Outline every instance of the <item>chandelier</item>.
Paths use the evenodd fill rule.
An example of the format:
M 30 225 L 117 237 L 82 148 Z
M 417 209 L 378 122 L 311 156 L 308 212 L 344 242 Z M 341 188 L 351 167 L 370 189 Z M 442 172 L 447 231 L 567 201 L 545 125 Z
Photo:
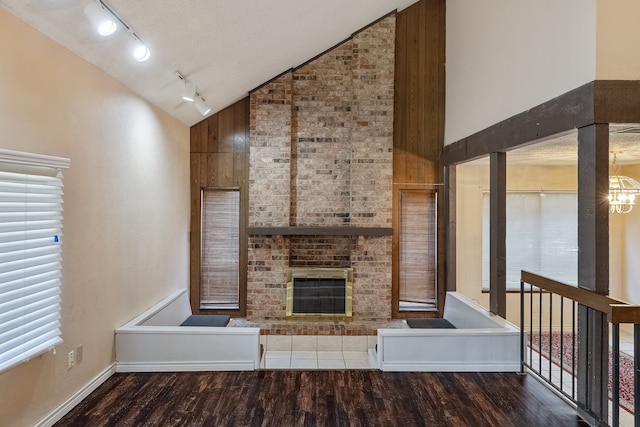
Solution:
M 613 157 L 613 163 L 612 168 L 615 175 L 609 176 L 609 194 L 608 196 L 610 213 L 630 213 L 635 203 L 636 195 L 640 195 L 640 183 L 636 180 L 630 177 L 621 175 L 618 174 L 618 167 L 616 154 L 614 152 Z

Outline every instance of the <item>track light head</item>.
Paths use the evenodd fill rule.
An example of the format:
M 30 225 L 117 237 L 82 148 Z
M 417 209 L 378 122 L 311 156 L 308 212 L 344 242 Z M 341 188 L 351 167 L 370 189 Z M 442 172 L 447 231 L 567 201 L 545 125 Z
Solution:
M 200 97 L 197 97 L 194 102 L 196 109 L 200 112 L 202 116 L 206 116 L 211 110 L 211 108 L 205 104 L 204 100 Z
M 117 29 L 117 23 L 115 18 L 97 2 L 93 1 L 85 6 L 84 13 L 92 24 L 97 30 L 98 34 L 104 37 L 112 35 Z
M 138 38 L 134 36 L 133 51 L 133 55 L 135 59 L 139 62 L 144 62 L 150 58 L 150 51 L 148 47 Z
M 183 90 L 182 99 L 186 101 L 193 102 L 196 109 L 203 116 L 205 116 L 211 112 L 211 108 L 205 103 L 205 100 L 200 93 L 198 93 L 195 83 L 188 81 L 178 70 L 173 73 L 182 81 L 183 85 Z
M 195 84 L 191 82 L 190 82 L 185 79 L 184 82 L 183 92 L 182 99 L 189 102 L 194 102 L 196 99 L 196 93 L 197 89 Z

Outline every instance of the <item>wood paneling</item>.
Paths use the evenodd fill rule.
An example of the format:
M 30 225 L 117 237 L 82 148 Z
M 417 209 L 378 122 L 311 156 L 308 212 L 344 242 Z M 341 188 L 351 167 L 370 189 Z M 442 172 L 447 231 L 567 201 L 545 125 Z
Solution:
M 441 0 L 422 0 L 397 14 L 396 27 L 394 122 L 393 177 L 393 225 L 394 229 L 393 250 L 393 279 L 392 300 L 394 317 L 429 317 L 439 315 L 434 312 L 410 313 L 398 311 L 399 273 L 399 263 L 398 218 L 399 214 L 398 193 L 403 190 L 433 188 L 444 181 L 440 159 L 444 141 L 445 45 L 445 2 Z M 438 307 L 442 310 L 445 285 L 444 260 L 442 255 L 438 264 Z M 439 254 L 444 255 L 444 228 L 439 227 L 438 238 Z M 445 209 L 438 209 L 440 217 Z
M 423 0 L 398 13 L 396 27 L 396 60 L 394 138 L 394 183 L 433 183 L 443 181 L 439 160 L 443 144 L 444 124 L 444 91 L 445 5 L 443 0 Z
M 576 410 L 531 376 L 508 373 L 459 373 L 385 372 L 366 370 L 328 371 L 263 370 L 252 372 L 119 373 L 112 376 L 59 421 L 56 426 L 341 426 L 478 426 L 587 426 L 576 414 Z
M 203 147 L 201 151 L 205 151 L 209 153 L 215 153 L 220 151 L 218 147 L 218 130 L 219 132 L 218 124 L 219 118 L 217 114 L 210 117 L 206 122 L 202 124 L 203 136 L 205 138 L 202 143 Z
M 193 313 L 201 313 L 199 297 L 200 293 L 201 219 L 201 189 L 206 188 L 240 188 L 240 193 L 240 283 L 240 309 L 236 311 L 228 311 L 224 313 L 243 316 L 246 309 L 246 279 L 247 263 L 246 230 L 248 219 L 249 134 L 249 99 L 248 97 L 191 127 L 191 219 L 190 270 L 191 304 Z M 207 310 L 206 312 L 215 313 L 215 311 Z
M 234 125 L 234 116 L 235 110 L 234 106 L 232 106 L 218 113 L 218 146 L 217 153 L 233 153 L 234 149 L 234 136 L 235 132 Z

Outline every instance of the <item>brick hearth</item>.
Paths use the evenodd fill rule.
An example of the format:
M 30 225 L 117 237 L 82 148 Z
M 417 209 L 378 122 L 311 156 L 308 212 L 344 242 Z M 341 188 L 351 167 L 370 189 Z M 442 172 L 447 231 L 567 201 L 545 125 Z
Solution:
M 345 336 L 376 336 L 378 328 L 403 328 L 403 320 L 374 321 L 345 321 L 337 320 L 333 321 L 329 320 L 312 321 L 304 320 L 273 320 L 251 321 L 244 319 L 233 319 L 233 327 L 259 327 L 261 335 L 318 335 L 322 336 L 326 335 Z

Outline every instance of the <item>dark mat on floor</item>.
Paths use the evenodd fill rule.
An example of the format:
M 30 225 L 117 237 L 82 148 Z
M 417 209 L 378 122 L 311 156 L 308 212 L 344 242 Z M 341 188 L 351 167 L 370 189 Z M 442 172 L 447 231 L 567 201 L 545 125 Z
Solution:
M 445 319 L 441 318 L 429 318 L 425 319 L 407 319 L 407 323 L 410 328 L 422 328 L 451 329 L 455 329 L 455 326 Z
M 226 315 L 191 315 L 179 326 L 201 326 L 220 327 L 224 327 L 228 324 L 230 320 L 230 316 Z

